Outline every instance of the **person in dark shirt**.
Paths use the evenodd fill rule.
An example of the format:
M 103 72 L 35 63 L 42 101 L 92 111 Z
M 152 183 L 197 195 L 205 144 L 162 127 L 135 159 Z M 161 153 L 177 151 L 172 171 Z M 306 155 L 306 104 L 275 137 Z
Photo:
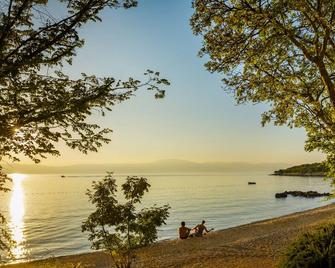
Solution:
M 179 238 L 182 239 L 187 239 L 191 230 L 191 229 L 186 227 L 185 224 L 185 223 L 183 220 L 181 223 L 181 227 L 179 227 Z

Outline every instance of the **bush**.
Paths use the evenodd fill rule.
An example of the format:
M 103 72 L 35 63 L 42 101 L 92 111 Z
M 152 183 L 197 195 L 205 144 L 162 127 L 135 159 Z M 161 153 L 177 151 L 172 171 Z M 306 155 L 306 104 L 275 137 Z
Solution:
M 328 268 L 335 267 L 335 224 L 326 224 L 318 227 L 315 230 L 306 232 L 301 235 L 288 247 L 286 251 L 283 259 L 279 267 L 288 268 L 298 267 L 311 268 Z
M 136 209 L 136 205 L 140 204 L 145 192 L 149 191 L 150 186 L 146 178 L 133 176 L 134 177 L 127 177 L 126 182 L 121 186 L 125 201 L 121 204 L 116 198 L 117 188 L 116 181 L 110 172 L 102 181 L 93 182 L 92 190 L 88 190 L 87 194 L 92 204 L 96 206 L 96 210 L 90 214 L 88 218 L 82 225 L 82 232 L 89 232 L 89 240 L 92 241 L 92 248 L 98 250 L 103 250 L 111 256 L 114 263 L 117 268 L 130 268 L 136 256 L 135 251 L 138 247 L 146 246 L 154 242 L 157 238 L 157 227 L 163 225 L 169 214 L 169 206 L 165 205 L 161 207 L 154 206 L 149 208 Z

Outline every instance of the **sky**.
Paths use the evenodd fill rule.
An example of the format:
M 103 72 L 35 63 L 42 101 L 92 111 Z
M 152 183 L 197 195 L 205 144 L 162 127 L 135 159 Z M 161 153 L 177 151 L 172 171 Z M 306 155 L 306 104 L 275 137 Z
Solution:
M 63 67 L 65 71 L 75 78 L 82 72 L 99 76 L 111 76 L 124 79 L 130 76 L 142 79 L 145 69 L 157 70 L 173 84 L 167 90 L 165 99 L 155 100 L 153 92 L 141 90 L 130 100 L 116 106 L 104 117 L 93 115 L 91 121 L 113 129 L 112 142 L 102 148 L 99 152 L 85 155 L 67 148 L 63 144 L 58 145 L 62 155 L 61 157 L 49 157 L 41 163 L 47 165 L 58 165 L 112 163 L 139 163 L 167 159 L 181 159 L 199 162 L 210 162 L 289 163 L 295 164 L 320 161 L 324 158 L 319 152 L 308 153 L 304 151 L 305 133 L 303 129 L 292 129 L 269 125 L 261 127 L 260 114 L 268 109 L 266 104 L 254 105 L 250 104 L 237 106 L 232 95 L 227 92 L 221 80 L 223 76 L 219 74 L 210 74 L 203 65 L 207 60 L 197 55 L 202 43 L 201 38 L 193 35 L 189 22 L 192 12 L 191 0 L 142 0 L 137 8 L 125 10 L 120 9 L 116 10 L 107 9 L 102 12 L 102 22 L 89 24 L 80 31 L 85 41 L 85 46 L 79 50 L 72 66 Z

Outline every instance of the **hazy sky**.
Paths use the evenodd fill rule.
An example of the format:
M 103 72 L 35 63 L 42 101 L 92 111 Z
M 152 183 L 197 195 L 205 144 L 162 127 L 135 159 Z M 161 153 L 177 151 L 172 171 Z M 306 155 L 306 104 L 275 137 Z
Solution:
M 254 163 L 265 162 L 275 162 L 298 163 L 320 161 L 323 157 L 318 153 L 306 153 L 303 148 L 305 137 L 304 131 L 300 129 L 291 130 L 286 127 L 276 127 L 269 125 L 262 129 L 260 123 L 260 113 L 266 110 L 266 105 L 246 105 L 236 106 L 233 98 L 224 91 L 221 76 L 207 72 L 203 66 L 205 59 L 198 58 L 197 53 L 201 46 L 201 39 L 193 35 L 188 21 L 192 13 L 191 0 L 142 0 L 137 8 L 129 10 L 105 10 L 102 15 L 103 23 L 93 23 L 83 29 L 82 34 L 86 41 L 86 46 L 79 51 L 72 67 L 66 68 L 74 77 L 83 72 L 100 76 L 111 76 L 124 79 L 130 76 L 142 78 L 142 73 L 148 68 L 159 71 L 173 83 L 168 89 L 166 98 L 162 100 L 155 100 L 152 93 L 142 90 L 131 100 L 115 107 L 113 111 L 103 118 L 95 116 L 91 119 L 113 129 L 112 142 L 98 152 L 87 155 L 59 146 L 63 156 L 58 158 L 49 157 L 43 164 L 54 165 L 64 165 L 77 163 L 144 162 L 167 158 L 200 161 L 219 161 L 232 162 L 241 161 Z

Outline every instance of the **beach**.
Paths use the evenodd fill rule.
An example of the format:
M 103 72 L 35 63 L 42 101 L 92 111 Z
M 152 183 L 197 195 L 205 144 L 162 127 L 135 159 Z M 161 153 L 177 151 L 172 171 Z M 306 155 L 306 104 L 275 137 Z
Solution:
M 335 215 L 335 204 L 325 206 L 272 219 L 255 222 L 223 230 L 212 232 L 200 238 L 192 238 L 185 240 L 176 239 L 159 242 L 138 251 L 137 267 L 250 267 L 276 267 L 280 260 L 283 252 L 288 244 L 301 232 L 314 227 L 320 224 L 334 221 Z M 74 267 L 80 263 L 80 267 L 112 267 L 108 256 L 101 252 L 97 252 L 51 258 L 32 262 L 8 265 L 8 267 L 13 268 L 52 267 Z

